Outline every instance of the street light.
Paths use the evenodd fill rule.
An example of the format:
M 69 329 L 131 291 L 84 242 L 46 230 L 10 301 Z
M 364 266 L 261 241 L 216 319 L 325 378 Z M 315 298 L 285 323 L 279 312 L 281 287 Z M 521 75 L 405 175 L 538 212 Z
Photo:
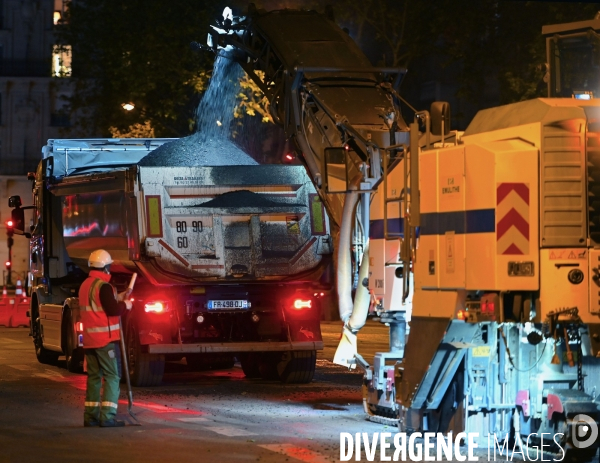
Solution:
M 136 106 L 132 103 L 130 102 L 128 103 L 124 103 L 121 105 L 124 110 L 129 111 L 133 110 L 135 107 Z

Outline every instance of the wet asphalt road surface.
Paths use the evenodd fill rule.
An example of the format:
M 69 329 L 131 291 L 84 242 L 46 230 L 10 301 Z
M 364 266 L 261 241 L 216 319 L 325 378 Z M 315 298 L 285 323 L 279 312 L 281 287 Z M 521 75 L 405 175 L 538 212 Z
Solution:
M 56 367 L 37 363 L 28 329 L 0 328 L 0 462 L 196 462 L 325 462 L 340 461 L 340 432 L 357 433 L 396 432 L 398 428 L 389 428 L 366 420 L 362 407 L 361 374 L 333 365 L 331 361 L 340 332 L 340 323 L 323 322 L 325 350 L 319 353 L 317 369 L 313 382 L 305 385 L 287 385 L 277 382 L 246 379 L 239 365 L 229 370 L 190 372 L 184 361 L 167 363 L 163 385 L 153 388 L 134 388 L 134 413 L 142 426 L 127 426 L 123 428 L 83 428 L 83 407 L 86 376 L 68 373 L 61 359 Z M 359 340 L 359 347 L 367 360 L 371 360 L 374 352 L 387 349 L 387 329 L 376 322 L 369 322 Z M 127 418 L 127 400 L 123 384 L 118 417 Z M 361 461 L 367 461 L 363 453 Z

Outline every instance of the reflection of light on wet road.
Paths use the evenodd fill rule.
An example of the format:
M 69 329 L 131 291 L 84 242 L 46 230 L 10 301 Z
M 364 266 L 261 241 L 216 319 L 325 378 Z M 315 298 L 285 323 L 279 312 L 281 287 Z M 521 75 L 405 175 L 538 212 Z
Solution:
M 202 415 L 203 413 L 199 411 L 190 410 L 163 405 L 156 403 L 144 401 L 134 401 L 134 407 L 138 407 L 157 413 L 174 413 L 192 415 Z M 119 404 L 128 404 L 128 400 L 123 400 L 119 400 Z

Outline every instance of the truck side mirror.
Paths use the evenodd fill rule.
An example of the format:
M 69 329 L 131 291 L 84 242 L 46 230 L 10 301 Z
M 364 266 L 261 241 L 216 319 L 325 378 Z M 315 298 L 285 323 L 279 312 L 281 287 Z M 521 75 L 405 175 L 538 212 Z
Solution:
M 25 221 L 24 216 L 24 209 L 20 208 L 21 207 L 17 207 L 12 210 L 11 214 L 11 218 L 13 223 L 13 228 L 17 234 L 24 234 L 24 225 Z
M 346 192 L 348 188 L 348 184 L 347 153 L 345 147 L 329 147 L 324 149 L 325 171 L 325 188 L 328 193 L 337 193 Z
M 443 135 L 445 136 L 449 134 L 451 118 L 450 107 L 449 103 L 445 102 L 437 101 L 439 102 L 433 102 L 430 109 L 431 125 L 431 133 L 438 136 Z
M 14 208 L 20 208 L 22 204 L 22 202 L 20 196 L 16 195 L 10 197 L 8 203 L 9 207 Z

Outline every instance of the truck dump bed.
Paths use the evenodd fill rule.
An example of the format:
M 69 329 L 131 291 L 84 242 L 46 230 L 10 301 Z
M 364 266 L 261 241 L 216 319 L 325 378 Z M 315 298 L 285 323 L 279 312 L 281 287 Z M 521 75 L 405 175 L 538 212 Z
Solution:
M 106 249 L 114 258 L 113 270 L 123 272 L 140 272 L 152 284 L 193 284 L 197 282 L 225 280 L 251 282 L 293 279 L 310 281 L 320 278 L 323 255 L 331 252 L 327 220 L 323 207 L 303 166 L 268 165 L 177 167 L 145 167 L 137 165 L 140 159 L 153 149 L 168 140 L 70 140 L 50 141 L 45 153 L 45 158 L 54 158 L 48 164 L 48 176 L 52 178 L 51 192 L 62 199 L 62 226 L 65 245 L 70 259 L 78 266 L 86 268 L 88 255 L 97 248 Z

